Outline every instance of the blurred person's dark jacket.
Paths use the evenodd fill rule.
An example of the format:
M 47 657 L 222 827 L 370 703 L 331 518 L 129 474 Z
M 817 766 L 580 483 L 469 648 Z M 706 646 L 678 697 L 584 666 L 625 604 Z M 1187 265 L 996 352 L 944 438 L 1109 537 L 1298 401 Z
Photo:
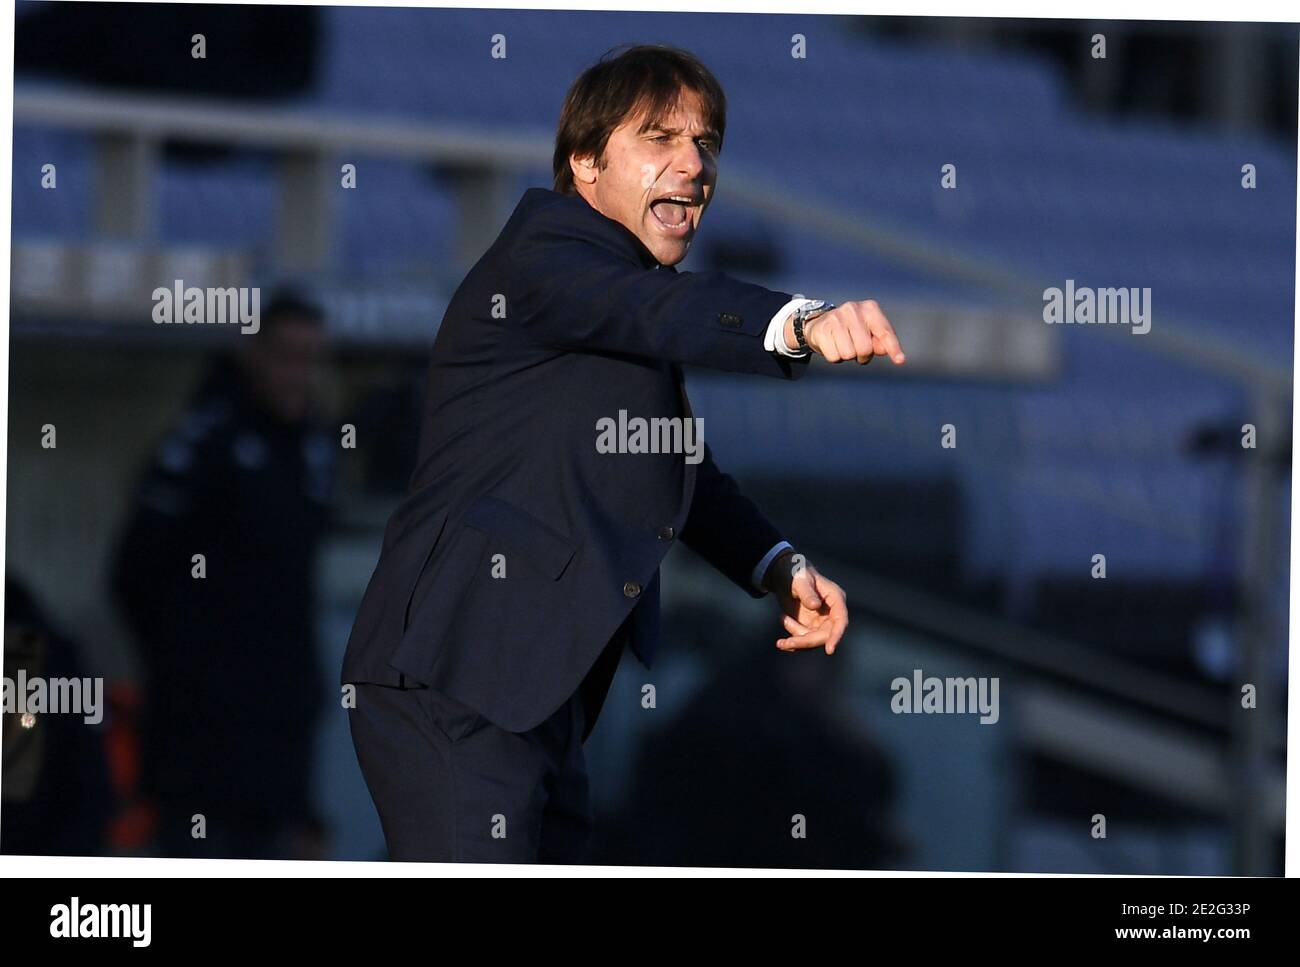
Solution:
M 679 715 L 643 743 L 631 772 L 637 778 L 620 811 L 598 836 L 597 864 L 741 868 L 866 869 L 893 868 L 905 860 L 907 847 L 893 818 L 898 796 L 898 773 L 876 738 L 837 720 L 825 702 L 834 670 L 778 655 L 740 654 L 715 671 Z M 722 624 L 717 616 L 696 618 L 698 628 L 714 629 Z M 795 815 L 803 816 L 804 837 L 792 836 Z
M 163 442 L 140 480 L 115 562 L 113 587 L 139 645 L 147 690 L 143 786 L 160 804 L 163 849 L 170 852 L 189 838 L 189 815 L 203 813 L 213 840 L 206 852 L 248 855 L 284 827 L 312 823 L 309 768 L 315 725 L 328 696 L 316 653 L 314 572 L 317 547 L 328 521 L 336 474 L 336 446 L 313 416 L 292 425 L 275 419 L 258 404 L 233 360 L 218 359 L 178 424 Z M 206 578 L 192 577 L 195 554 L 205 555 Z M 247 836 L 228 836 L 232 829 L 246 830 Z
M 3 713 L 3 800 L 0 804 L 0 853 L 33 855 L 96 855 L 104 852 L 108 825 L 114 805 L 105 738 L 109 724 L 107 719 L 88 724 L 81 713 L 36 714 L 24 728 L 18 711 Z M 4 676 L 16 683 L 20 668 L 28 679 L 86 678 L 87 672 L 76 643 L 61 633 L 44 613 L 33 594 L 21 582 L 7 575 L 5 583 Z

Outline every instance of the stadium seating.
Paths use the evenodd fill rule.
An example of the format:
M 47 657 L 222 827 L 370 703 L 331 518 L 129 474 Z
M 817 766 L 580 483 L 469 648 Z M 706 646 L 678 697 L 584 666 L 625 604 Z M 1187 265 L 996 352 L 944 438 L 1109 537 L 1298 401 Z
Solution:
M 567 85 L 584 66 L 616 43 L 660 41 L 688 47 L 712 65 L 729 92 L 730 112 L 718 201 L 689 267 L 707 266 L 713 243 L 756 231 L 753 217 L 726 198 L 728 166 L 838 213 L 853 213 L 945 252 L 986 261 L 1043 284 L 1150 286 L 1156 326 L 1210 339 L 1287 368 L 1292 356 L 1296 162 L 1285 147 L 1251 136 L 1229 138 L 1156 120 L 1121 121 L 1086 117 L 1071 106 L 1053 66 L 1025 54 L 915 46 L 851 36 L 834 17 L 326 7 L 316 91 L 298 102 L 303 110 L 551 137 Z M 1193 459 L 1184 452 L 1187 437 L 1207 422 L 1236 426 L 1250 419 L 1250 395 L 1241 384 L 1152 352 L 1137 335 L 1115 340 L 1084 326 L 1062 331 L 1060 379 L 1030 386 L 882 379 L 808 381 L 798 389 L 726 379 L 693 380 L 693 398 L 721 460 L 759 476 L 805 465 L 847 481 L 912 474 L 922 481 L 960 480 L 964 511 L 944 510 L 946 520 L 964 522 L 966 568 L 1030 587 L 1044 575 L 1085 576 L 1091 554 L 1104 550 L 1126 575 L 1208 575 L 1222 546 L 1215 527 L 1237 475 L 1226 459 Z M 446 265 L 454 246 L 454 197 L 433 173 L 376 157 L 363 160 L 362 191 L 343 193 L 332 270 L 352 276 Z M 265 158 L 167 166 L 162 175 L 159 233 L 163 243 L 204 242 L 257 249 L 270 237 L 275 202 L 273 170 Z M 92 231 L 89 143 L 78 136 L 21 124 L 14 133 L 14 237 L 84 239 Z M 863 296 L 998 306 L 1035 323 L 1041 302 L 1016 303 L 783 226 L 761 232 L 775 247 L 780 279 L 837 279 Z M 51 158 L 60 161 L 60 192 L 41 192 L 35 172 Z M 957 450 L 938 447 L 939 426 L 952 421 L 962 428 Z M 939 188 L 940 166 L 957 165 L 957 191 Z M 1258 188 L 1242 189 L 1240 168 L 1257 165 Z M 790 404 L 797 398 L 842 414 L 828 426 L 823 411 Z M 550 172 L 541 166 L 518 183 L 548 185 Z M 789 56 L 795 33 L 806 37 L 807 57 Z M 505 36 L 506 58 L 490 57 L 495 34 Z M 758 434 L 774 442 L 768 449 L 750 446 Z

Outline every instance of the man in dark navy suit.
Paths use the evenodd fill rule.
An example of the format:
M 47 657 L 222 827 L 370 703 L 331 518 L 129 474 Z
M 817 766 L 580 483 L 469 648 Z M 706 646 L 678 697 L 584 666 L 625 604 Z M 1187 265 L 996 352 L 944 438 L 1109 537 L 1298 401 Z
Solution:
M 377 806 L 392 859 L 477 862 L 582 862 L 592 826 L 583 750 L 625 645 L 649 669 L 657 641 L 660 562 L 680 540 L 753 597 L 774 592 L 784 611 L 783 650 L 835 649 L 848 623 L 843 590 L 802 559 L 715 463 L 707 445 L 688 453 L 692 417 L 682 384 L 681 364 L 788 379 L 802 376 L 813 352 L 830 362 L 904 358 L 892 327 L 873 301 L 830 304 L 742 282 L 718 272 L 677 273 L 713 193 L 725 123 L 725 95 L 708 69 L 686 51 L 641 45 L 593 65 L 575 81 L 562 108 L 554 155 L 555 190 L 528 189 L 497 238 L 453 294 L 433 349 L 418 459 L 408 496 L 393 515 L 348 644 L 341 681 L 356 688 L 348 716 L 361 769 Z M 658 428 L 666 446 L 632 442 L 624 430 L 636 425 Z M 616 424 L 623 439 L 611 448 L 606 431 Z

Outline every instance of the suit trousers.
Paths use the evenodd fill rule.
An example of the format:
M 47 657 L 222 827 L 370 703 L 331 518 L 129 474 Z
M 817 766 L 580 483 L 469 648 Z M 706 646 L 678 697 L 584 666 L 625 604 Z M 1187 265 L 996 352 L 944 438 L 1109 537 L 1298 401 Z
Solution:
M 391 861 L 566 864 L 587 862 L 590 853 L 593 819 L 583 744 L 598 716 L 625 646 L 625 625 L 611 638 L 575 692 L 547 719 L 527 732 L 513 733 L 496 726 L 473 709 L 428 686 L 406 681 L 399 687 L 366 682 L 356 683 L 356 706 L 349 710 L 349 725 L 362 774 L 379 814 Z

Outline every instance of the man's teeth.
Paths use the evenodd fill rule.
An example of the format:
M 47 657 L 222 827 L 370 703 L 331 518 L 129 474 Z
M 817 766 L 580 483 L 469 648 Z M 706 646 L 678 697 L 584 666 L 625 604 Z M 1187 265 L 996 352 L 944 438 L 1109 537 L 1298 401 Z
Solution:
M 656 217 L 668 227 L 676 228 L 685 224 L 688 218 L 687 207 L 695 203 L 689 196 L 673 195 L 657 200 L 654 205 Z M 663 215 L 675 216 L 675 220 L 671 221 Z

